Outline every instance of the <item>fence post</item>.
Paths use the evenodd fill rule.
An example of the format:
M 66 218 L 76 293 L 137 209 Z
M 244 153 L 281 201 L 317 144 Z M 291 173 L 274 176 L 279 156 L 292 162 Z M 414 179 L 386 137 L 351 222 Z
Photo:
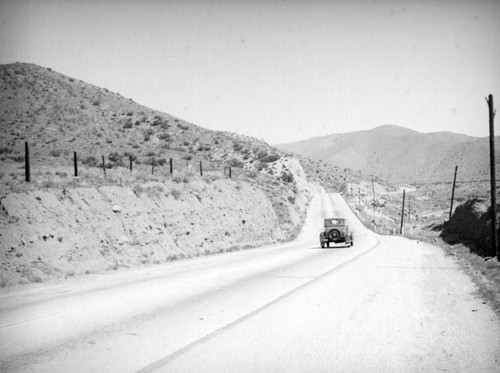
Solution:
M 402 236 L 403 232 L 404 215 L 405 196 L 405 188 L 403 191 L 402 212 L 401 213 L 401 222 L 400 233 Z
M 229 178 L 232 178 L 232 173 L 231 166 L 229 166 Z
M 170 173 L 171 177 L 173 173 L 173 161 L 171 157 L 170 159 Z
M 105 162 L 105 158 L 106 157 L 102 156 L 102 165 L 104 176 L 105 179 L 106 177 L 106 173 Z
M 154 174 L 154 172 L 155 162 L 154 157 L 152 157 L 152 174 Z
M 202 162 L 201 159 L 199 163 L 200 167 L 200 176 L 203 176 L 203 171 Z
M 78 170 L 77 157 L 77 153 L 75 150 L 74 155 L 74 171 L 75 177 L 78 177 Z
M 30 162 L 29 149 L 29 145 L 27 141 L 25 143 L 25 178 L 26 182 L 30 183 L 31 181 Z
M 129 155 L 129 165 L 130 173 L 132 173 L 133 165 L 132 155 Z

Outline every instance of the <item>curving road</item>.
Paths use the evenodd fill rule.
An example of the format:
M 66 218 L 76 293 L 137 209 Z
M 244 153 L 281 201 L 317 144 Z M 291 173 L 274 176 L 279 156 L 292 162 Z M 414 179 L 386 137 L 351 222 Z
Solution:
M 0 295 L 0 372 L 47 372 L 329 372 L 421 372 L 426 371 L 479 372 L 498 372 L 500 365 L 500 320 L 475 294 L 473 284 L 439 248 L 398 237 L 379 236 L 368 230 L 357 220 L 339 194 L 320 194 L 313 199 L 302 233 L 295 242 L 245 251 L 195 259 L 156 267 L 85 277 L 63 285 L 44 286 L 4 292 Z M 355 247 L 319 248 L 318 236 L 323 217 L 343 215 L 349 218 L 355 235 Z

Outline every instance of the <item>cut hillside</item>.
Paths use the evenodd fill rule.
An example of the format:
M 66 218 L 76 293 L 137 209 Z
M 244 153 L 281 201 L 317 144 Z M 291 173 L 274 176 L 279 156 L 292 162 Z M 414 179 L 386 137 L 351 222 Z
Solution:
M 333 165 L 281 151 L 259 140 L 239 134 L 208 130 L 171 115 L 148 108 L 108 90 L 33 64 L 17 63 L 0 66 L 0 250 L 3 274 L 2 285 L 44 281 L 51 278 L 98 271 L 125 266 L 155 263 L 271 242 L 291 240 L 299 233 L 312 193 L 320 185 L 328 191 L 341 191 L 352 173 Z M 25 182 L 25 141 L 30 147 L 31 182 Z M 78 176 L 74 176 L 74 152 L 77 156 Z M 170 173 L 170 159 L 174 169 Z M 151 251 L 143 252 L 150 245 Z
M 423 183 L 447 181 L 456 164 L 464 175 L 467 175 L 467 180 L 475 180 L 484 179 L 489 173 L 489 143 L 487 138 L 477 138 L 449 132 L 427 133 L 421 133 L 401 127 L 392 125 L 384 125 L 368 131 L 361 131 L 317 137 L 293 143 L 276 145 L 278 148 L 303 155 L 314 159 L 323 160 L 341 167 L 359 171 L 366 175 L 373 175 L 394 183 Z M 497 162 L 500 161 L 500 138 L 497 138 L 496 145 Z

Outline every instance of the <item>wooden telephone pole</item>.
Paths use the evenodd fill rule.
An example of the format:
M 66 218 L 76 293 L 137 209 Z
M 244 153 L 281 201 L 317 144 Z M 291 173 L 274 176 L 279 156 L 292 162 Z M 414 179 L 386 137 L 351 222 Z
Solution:
M 405 197 L 405 188 L 403 191 L 402 212 L 401 213 L 401 219 L 400 234 L 403 234 L 403 229 L 404 217 L 404 213 Z
M 453 207 L 454 197 L 455 187 L 456 183 L 456 179 L 458 167 L 457 165 L 455 168 L 454 178 L 453 182 L 452 193 L 450 209 L 449 216 L 449 220 L 451 220 Z
M 490 155 L 490 168 L 491 190 L 491 212 L 492 246 L 491 251 L 493 256 L 497 255 L 497 260 L 500 260 L 500 254 L 498 250 L 497 236 L 496 217 L 496 181 L 495 158 L 494 128 L 494 117 L 496 112 L 494 108 L 493 96 L 491 94 L 486 99 L 489 109 L 489 133 Z

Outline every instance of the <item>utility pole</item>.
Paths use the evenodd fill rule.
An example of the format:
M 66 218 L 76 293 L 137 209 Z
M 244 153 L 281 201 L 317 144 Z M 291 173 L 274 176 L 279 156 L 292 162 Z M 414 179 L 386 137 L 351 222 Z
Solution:
M 403 234 L 403 230 L 404 214 L 405 197 L 405 188 L 403 191 L 402 212 L 401 213 L 401 221 L 400 234 Z
M 373 204 L 375 200 L 374 183 L 373 178 L 372 180 L 372 200 Z
M 411 220 L 411 196 L 409 193 L 408 198 L 408 212 L 409 210 L 408 215 L 409 215 L 408 217 L 408 221 L 410 224 Z
M 500 252 L 498 251 L 496 219 L 496 181 L 495 158 L 494 130 L 494 117 L 496 112 L 494 108 L 493 96 L 490 94 L 486 100 L 488 104 L 489 110 L 489 127 L 490 161 L 490 168 L 491 190 L 491 212 L 492 246 L 491 250 L 494 257 L 495 253 L 499 262 L 500 260 Z
M 456 181 L 457 172 L 458 168 L 458 166 L 456 166 L 455 169 L 453 184 L 452 192 L 451 203 L 449 215 L 449 220 L 451 220 L 453 207 L 454 197 Z

